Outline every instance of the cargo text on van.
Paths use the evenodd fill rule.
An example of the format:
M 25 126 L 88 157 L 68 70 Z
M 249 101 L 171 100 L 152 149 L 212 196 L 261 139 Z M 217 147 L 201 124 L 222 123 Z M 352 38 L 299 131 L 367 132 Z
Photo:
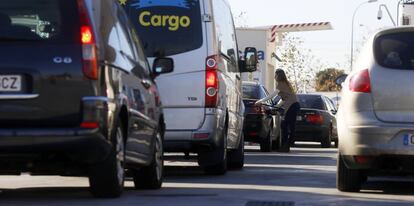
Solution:
M 191 23 L 191 19 L 187 16 L 165 15 L 154 15 L 149 11 L 143 11 L 139 16 L 139 23 L 143 26 L 147 27 L 151 26 L 156 27 L 167 27 L 171 31 L 176 31 L 181 27 L 185 28 L 189 27 Z

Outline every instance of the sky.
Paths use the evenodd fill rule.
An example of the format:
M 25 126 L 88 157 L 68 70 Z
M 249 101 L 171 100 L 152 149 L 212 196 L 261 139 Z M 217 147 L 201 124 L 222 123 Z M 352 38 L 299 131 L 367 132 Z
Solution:
M 242 23 L 250 27 L 284 24 L 321 22 L 331 22 L 334 30 L 322 31 L 299 32 L 292 34 L 303 38 L 305 48 L 311 49 L 316 58 L 318 58 L 328 67 L 349 67 L 351 43 L 352 16 L 358 5 L 368 0 L 359 0 L 228 0 L 232 8 L 233 16 L 238 16 L 240 13 L 245 12 L 242 19 Z M 361 6 L 356 12 L 354 24 L 354 48 L 359 48 L 363 43 L 364 38 L 368 37 L 380 28 L 388 27 L 393 25 L 385 10 L 383 10 L 383 19 L 378 21 L 377 16 L 380 4 L 385 4 L 391 13 L 396 22 L 397 8 L 398 0 L 380 0 L 375 3 L 368 3 Z M 340 68 L 346 70 L 349 68 Z

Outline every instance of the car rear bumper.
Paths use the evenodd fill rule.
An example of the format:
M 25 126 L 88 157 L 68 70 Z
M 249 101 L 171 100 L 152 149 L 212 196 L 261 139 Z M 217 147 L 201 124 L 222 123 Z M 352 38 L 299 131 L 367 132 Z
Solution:
M 295 140 L 296 141 L 313 141 L 320 142 L 322 138 L 328 135 L 329 135 L 329 129 L 327 126 L 321 125 L 296 125 Z
M 13 155 L 28 154 L 64 154 L 71 160 L 80 162 L 90 164 L 104 160 L 111 150 L 112 145 L 97 128 L 91 130 L 87 129 L 0 129 L 0 155 L 6 158 L 6 159 L 0 157 L 1 160 L 6 160 L 7 162 L 7 156 L 12 157 Z
M 264 117 L 262 117 L 254 120 L 248 119 L 246 118 L 244 122 L 243 132 L 245 140 L 245 141 L 250 142 L 261 143 L 262 139 L 266 138 L 270 131 L 269 127 L 270 121 L 268 124 Z
M 207 114 L 202 125 L 199 129 L 195 130 L 166 130 L 165 135 L 164 148 L 166 152 L 193 152 L 208 151 L 213 149 L 217 147 L 220 143 L 220 138 L 222 138 L 222 135 L 225 128 L 225 114 L 222 110 L 216 109 L 214 113 Z

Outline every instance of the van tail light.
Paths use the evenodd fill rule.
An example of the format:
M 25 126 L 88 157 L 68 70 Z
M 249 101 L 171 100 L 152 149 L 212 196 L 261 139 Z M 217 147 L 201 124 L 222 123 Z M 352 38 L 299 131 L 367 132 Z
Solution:
M 218 101 L 219 80 L 218 77 L 218 64 L 220 60 L 220 56 L 216 55 L 212 55 L 214 56 L 209 56 L 206 60 L 206 65 L 205 86 L 205 107 L 208 108 L 213 108 L 217 107 Z
M 369 73 L 368 69 L 365 69 L 352 76 L 350 80 L 349 87 L 350 91 L 354 92 L 369 93 L 371 92 L 371 85 Z
M 306 115 L 306 118 L 307 122 L 314 124 L 322 125 L 324 121 L 324 119 L 322 115 L 320 114 L 310 114 Z
M 84 75 L 87 79 L 96 80 L 98 79 L 98 72 L 97 53 L 96 44 L 94 36 L 91 22 L 84 0 L 77 0 L 81 26 L 80 29 L 80 40 L 82 48 L 82 66 L 83 64 L 82 70 Z

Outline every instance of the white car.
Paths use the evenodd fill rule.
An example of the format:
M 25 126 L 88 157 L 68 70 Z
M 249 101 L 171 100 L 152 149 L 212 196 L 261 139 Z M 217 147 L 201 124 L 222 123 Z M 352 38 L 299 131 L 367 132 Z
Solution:
M 339 148 L 337 178 L 337 188 L 341 191 L 355 192 L 360 190 L 362 182 L 367 180 L 368 176 L 392 172 L 403 173 L 410 173 L 414 172 L 414 61 L 414 27 L 397 27 L 379 31 L 371 38 L 362 52 L 354 70 L 346 79 L 342 88 L 341 102 L 337 116 L 339 143 Z

